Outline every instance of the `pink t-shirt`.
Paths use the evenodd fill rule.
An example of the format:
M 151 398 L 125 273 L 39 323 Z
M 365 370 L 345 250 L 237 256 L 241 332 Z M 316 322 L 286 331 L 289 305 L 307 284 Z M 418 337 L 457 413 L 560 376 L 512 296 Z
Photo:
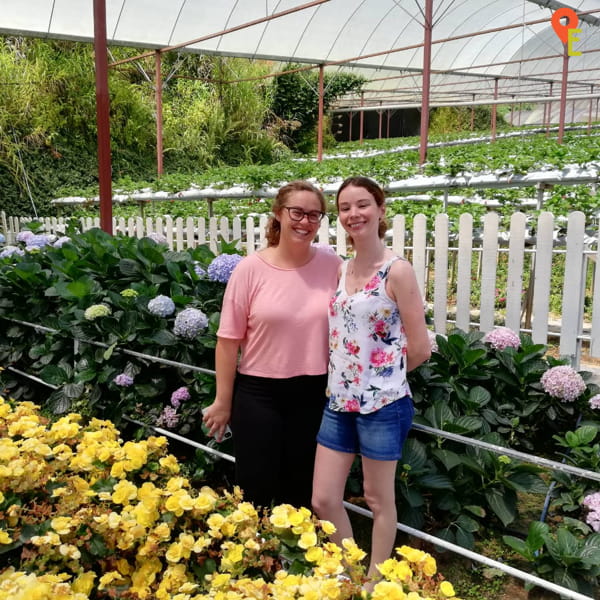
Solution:
M 224 297 L 219 328 L 217 333 L 218 337 L 241 340 L 241 359 L 237 370 L 242 374 L 273 378 L 286 378 L 302 375 L 319 375 L 327 372 L 328 356 L 328 304 L 337 284 L 337 273 L 341 259 L 329 250 L 317 247 L 314 257 L 305 265 L 297 269 L 283 269 L 267 263 L 258 252 L 246 257 L 236 266 L 228 283 Z

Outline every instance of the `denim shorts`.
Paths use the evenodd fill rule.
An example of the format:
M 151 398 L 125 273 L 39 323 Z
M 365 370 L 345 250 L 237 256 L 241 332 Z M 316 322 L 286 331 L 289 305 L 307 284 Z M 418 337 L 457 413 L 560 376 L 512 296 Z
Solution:
M 352 412 L 332 411 L 329 407 L 325 408 L 317 438 L 317 442 L 323 446 L 341 452 L 359 454 L 367 458 L 375 460 L 400 460 L 402 453 L 402 448 L 410 430 L 414 414 L 414 407 L 410 396 L 406 396 L 374 412 L 367 414 Z

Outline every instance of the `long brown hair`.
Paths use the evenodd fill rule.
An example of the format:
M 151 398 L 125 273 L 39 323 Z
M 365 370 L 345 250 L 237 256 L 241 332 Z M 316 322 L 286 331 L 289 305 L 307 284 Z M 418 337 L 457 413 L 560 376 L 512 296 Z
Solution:
M 336 206 L 339 212 L 339 198 L 340 194 L 345 188 L 350 186 L 363 188 L 373 196 L 376 202 L 377 206 L 385 208 L 385 194 L 382 188 L 373 180 L 367 177 L 361 176 L 356 176 L 354 177 L 349 177 L 343 181 L 338 190 L 336 196 Z M 378 232 L 380 239 L 384 239 L 388 226 L 386 219 L 382 218 L 379 224 Z M 350 242 L 352 241 L 351 235 L 348 235 Z
M 318 198 L 320 203 L 322 212 L 326 212 L 326 203 L 323 193 L 309 182 L 302 180 L 296 180 L 285 185 L 280 188 L 273 202 L 272 207 L 273 216 L 272 214 L 267 223 L 265 234 L 268 246 L 276 246 L 279 244 L 281 228 L 280 221 L 276 218 L 286 204 L 291 194 L 298 191 L 306 191 L 314 193 Z

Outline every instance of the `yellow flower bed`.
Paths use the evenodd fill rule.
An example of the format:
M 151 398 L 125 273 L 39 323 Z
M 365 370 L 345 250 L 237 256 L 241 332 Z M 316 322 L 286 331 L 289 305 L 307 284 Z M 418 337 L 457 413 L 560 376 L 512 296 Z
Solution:
M 351 540 L 345 540 L 342 548 L 328 541 L 333 525 L 315 518 L 308 509 L 280 504 L 264 515 L 243 499 L 239 489 L 219 494 L 207 486 L 195 490 L 181 474 L 177 460 L 167 453 L 167 439 L 159 437 L 123 442 L 112 423 L 94 418 L 87 424 L 79 414 L 69 414 L 52 423 L 42 416 L 37 406 L 29 402 L 15 403 L 0 397 L 0 563 L 9 565 L 0 572 L 0 600 L 76 600 L 110 598 L 173 600 L 240 600 L 245 599 L 302 600 L 367 598 L 393 600 L 443 599 L 454 597 L 453 586 L 437 573 L 435 560 L 424 552 L 405 546 L 397 549 L 397 556 L 380 565 L 381 577 L 371 594 L 361 590 L 365 581 L 362 560 L 366 554 Z

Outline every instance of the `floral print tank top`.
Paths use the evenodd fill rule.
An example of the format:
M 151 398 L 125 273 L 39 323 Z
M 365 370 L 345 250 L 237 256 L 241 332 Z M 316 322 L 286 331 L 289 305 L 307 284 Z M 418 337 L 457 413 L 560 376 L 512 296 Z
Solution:
M 329 352 L 328 393 L 330 409 L 337 411 L 371 413 L 411 393 L 406 378 L 406 363 L 407 341 L 405 332 L 396 303 L 388 295 L 385 289 L 386 282 L 391 266 L 400 257 L 394 257 L 385 263 L 360 291 L 351 295 L 346 292 L 346 276 L 348 261 L 343 264 L 339 284 L 329 306 Z

